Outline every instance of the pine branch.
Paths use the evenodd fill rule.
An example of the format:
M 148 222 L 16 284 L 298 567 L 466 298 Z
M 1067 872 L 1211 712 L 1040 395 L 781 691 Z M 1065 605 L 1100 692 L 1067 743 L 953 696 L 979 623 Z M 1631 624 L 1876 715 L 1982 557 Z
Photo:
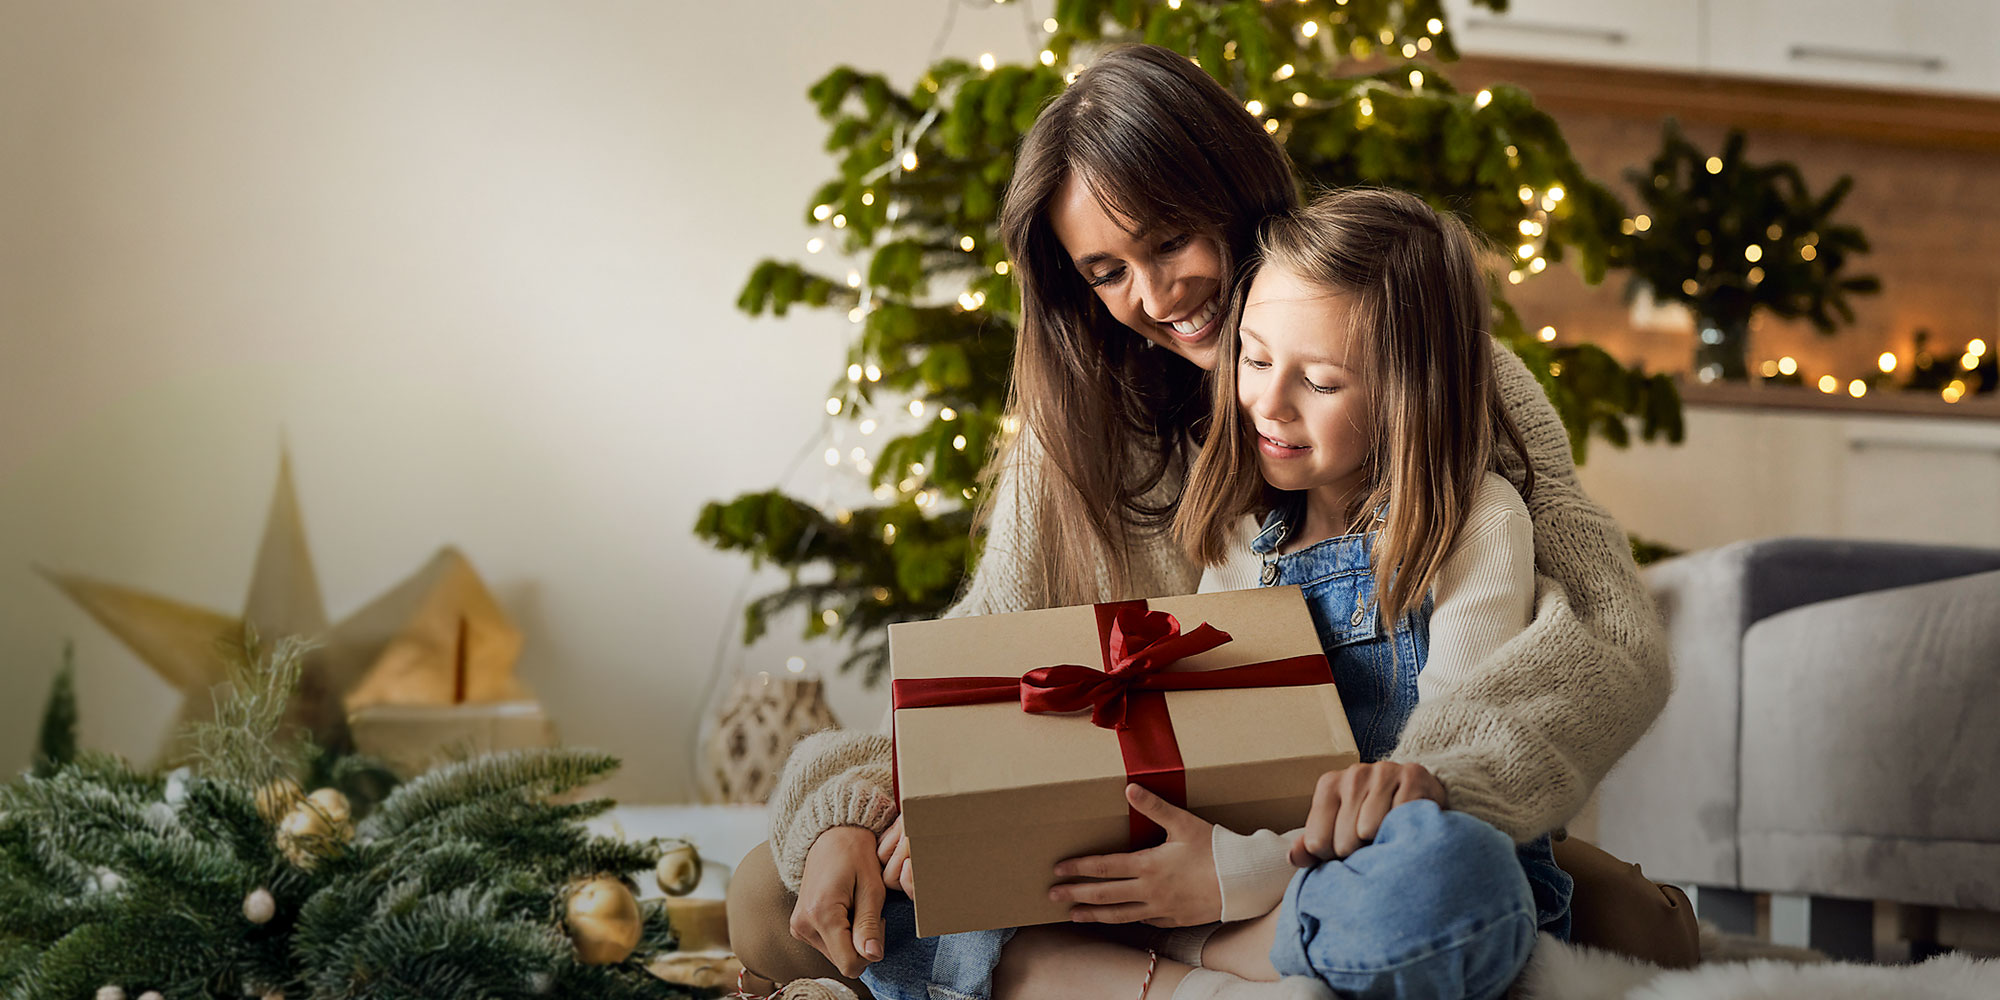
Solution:
M 45 708 L 32 765 L 32 773 L 39 777 L 46 777 L 75 758 L 78 751 L 76 730 L 78 714 L 74 685 L 74 644 L 66 642 L 64 646 L 63 665 L 55 679 Z
M 614 771 L 620 765 L 616 758 L 598 751 L 562 748 L 507 751 L 439 767 L 398 787 L 360 827 L 361 837 L 371 839 L 398 836 L 429 822 L 466 801 L 497 797 L 538 798 L 579 788 Z

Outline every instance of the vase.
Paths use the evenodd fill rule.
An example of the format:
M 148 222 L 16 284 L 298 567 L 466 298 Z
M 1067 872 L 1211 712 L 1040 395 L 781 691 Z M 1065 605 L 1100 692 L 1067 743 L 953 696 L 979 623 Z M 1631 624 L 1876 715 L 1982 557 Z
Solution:
M 1709 383 L 1719 380 L 1743 381 L 1748 378 L 1748 346 L 1750 325 L 1748 316 L 1721 316 L 1698 312 L 1696 320 L 1696 345 L 1694 363 L 1695 376 L 1700 382 Z

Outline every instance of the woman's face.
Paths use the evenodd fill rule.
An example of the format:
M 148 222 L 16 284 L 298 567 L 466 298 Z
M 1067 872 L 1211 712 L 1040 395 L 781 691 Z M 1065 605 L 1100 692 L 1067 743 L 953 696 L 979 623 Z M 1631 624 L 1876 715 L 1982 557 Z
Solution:
M 1217 361 L 1224 288 L 1221 254 L 1217 241 L 1210 236 L 1178 232 L 1130 233 L 1105 211 L 1086 184 L 1073 172 L 1051 200 L 1050 225 L 1076 268 L 1114 317 L 1144 338 L 1183 357 L 1206 370 L 1213 370 Z
M 1277 265 L 1264 266 L 1251 284 L 1241 318 L 1237 395 L 1242 414 L 1254 431 L 1261 470 L 1269 484 L 1279 489 L 1308 491 L 1332 510 L 1342 509 L 1351 493 L 1366 481 L 1365 467 L 1373 442 L 1373 419 L 1357 373 L 1352 312 L 1346 299 L 1317 287 Z

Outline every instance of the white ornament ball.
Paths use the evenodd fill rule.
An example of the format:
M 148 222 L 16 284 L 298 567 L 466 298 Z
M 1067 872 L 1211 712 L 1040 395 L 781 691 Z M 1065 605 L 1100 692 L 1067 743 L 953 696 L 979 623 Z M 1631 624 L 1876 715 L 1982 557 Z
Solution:
M 138 1000 L 164 1000 L 163 995 L 157 991 L 146 991 L 139 996 Z
M 253 924 L 262 925 L 273 919 L 276 912 L 275 897 L 266 889 L 260 887 L 246 896 L 243 903 L 242 910 L 245 919 Z
M 96 1000 L 126 1000 L 126 994 L 122 987 L 115 985 L 106 985 L 98 989 L 96 993 Z

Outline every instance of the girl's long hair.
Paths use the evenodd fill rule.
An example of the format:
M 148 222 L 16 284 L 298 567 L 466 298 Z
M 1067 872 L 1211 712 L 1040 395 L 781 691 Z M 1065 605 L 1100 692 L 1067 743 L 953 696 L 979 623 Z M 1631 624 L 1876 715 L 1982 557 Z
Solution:
M 1396 190 L 1352 188 L 1321 196 L 1305 207 L 1270 219 L 1261 230 L 1254 266 L 1281 268 L 1349 303 L 1359 384 L 1373 416 L 1376 438 L 1365 465 L 1368 486 L 1344 513 L 1349 532 L 1362 530 L 1386 504 L 1385 518 L 1373 547 L 1377 597 L 1383 622 L 1418 608 L 1457 538 L 1476 487 L 1494 463 L 1500 439 L 1524 457 L 1527 449 L 1495 390 L 1487 288 L 1475 237 L 1456 216 L 1435 212 L 1419 198 Z M 1237 405 L 1238 327 L 1248 285 L 1244 280 L 1232 304 L 1212 400 L 1210 434 L 1196 457 L 1174 526 L 1175 536 L 1197 560 L 1212 566 L 1225 558 L 1231 521 L 1291 501 L 1264 483 L 1251 429 Z M 1521 491 L 1532 491 L 1532 471 Z
M 1031 465 L 1020 502 L 1038 504 L 1042 527 L 1039 591 L 1055 604 L 1085 603 L 1123 594 L 1129 578 L 1128 543 L 1131 531 L 1163 531 L 1171 521 L 1177 495 L 1148 495 L 1183 471 L 1207 420 L 1207 372 L 1126 328 L 1104 308 L 1056 237 L 1048 214 L 1055 195 L 1072 176 L 1085 185 L 1110 216 L 1135 235 L 1157 230 L 1189 233 L 1220 244 L 1225 288 L 1234 262 L 1250 254 L 1258 222 L 1299 203 L 1297 186 L 1284 151 L 1235 97 L 1180 54 L 1158 46 L 1132 45 L 1105 50 L 1067 89 L 1044 108 L 1023 143 L 1001 211 L 1000 229 L 1021 290 L 1022 320 L 1016 342 L 1009 409 L 1025 426 L 991 467 L 995 474 L 1014 461 Z

